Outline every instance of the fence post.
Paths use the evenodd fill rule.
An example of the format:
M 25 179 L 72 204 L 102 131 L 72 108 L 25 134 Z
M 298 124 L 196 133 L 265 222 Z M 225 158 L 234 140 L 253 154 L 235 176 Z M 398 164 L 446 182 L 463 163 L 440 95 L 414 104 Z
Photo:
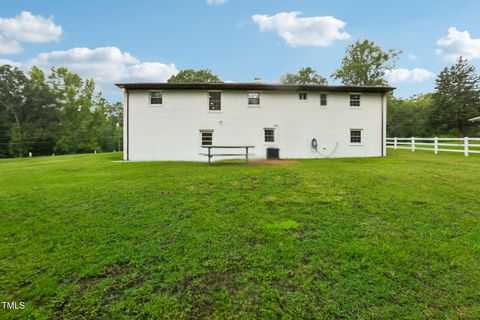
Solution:
M 439 150 L 438 145 L 438 137 L 435 137 L 434 140 L 434 152 L 436 156 L 438 153 L 438 148 Z
M 412 137 L 411 140 L 411 148 L 412 152 L 415 152 L 415 137 Z
M 397 150 L 397 137 L 394 137 L 394 150 Z
M 468 137 L 464 137 L 464 155 L 467 156 L 469 155 L 469 139 Z

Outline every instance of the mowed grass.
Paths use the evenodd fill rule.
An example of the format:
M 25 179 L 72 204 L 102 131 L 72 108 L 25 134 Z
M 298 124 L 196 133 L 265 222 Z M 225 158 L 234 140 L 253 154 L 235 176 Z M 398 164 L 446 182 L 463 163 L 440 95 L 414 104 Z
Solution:
M 303 160 L 288 166 L 251 166 L 229 162 L 216 164 L 169 162 L 145 163 L 121 163 L 121 154 L 78 155 L 0 161 L 0 284 L 2 301 L 25 301 L 25 310 L 0 310 L 0 318 L 74 319 L 121 318 L 150 318 L 173 319 L 196 318 L 223 319 L 277 318 L 294 319 L 332 318 L 387 319 L 479 319 L 480 313 L 480 155 L 443 154 L 436 156 L 430 152 L 390 151 L 388 158 Z

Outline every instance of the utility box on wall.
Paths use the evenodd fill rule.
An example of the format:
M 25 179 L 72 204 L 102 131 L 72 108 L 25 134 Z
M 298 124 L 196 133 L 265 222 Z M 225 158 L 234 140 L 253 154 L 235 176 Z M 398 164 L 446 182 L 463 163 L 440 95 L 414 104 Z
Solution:
M 268 148 L 266 149 L 267 155 L 267 160 L 276 160 L 280 159 L 279 154 L 279 148 Z

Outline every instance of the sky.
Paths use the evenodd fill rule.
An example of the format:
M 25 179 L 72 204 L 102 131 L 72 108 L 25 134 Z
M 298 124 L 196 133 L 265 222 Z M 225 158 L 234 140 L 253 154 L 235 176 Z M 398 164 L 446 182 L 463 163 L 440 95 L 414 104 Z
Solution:
M 386 50 L 392 48 L 399 49 L 403 52 L 395 68 L 386 74 L 386 78 L 396 89 L 395 96 L 404 97 L 434 91 L 436 75 L 446 66 L 450 66 L 460 54 L 466 58 L 480 70 L 480 1 L 390 1 L 250 0 L 224 0 L 104 1 L 2 0 L 0 4 L 0 64 L 9 63 L 27 70 L 34 64 L 48 71 L 51 66 L 65 66 L 84 77 L 93 78 L 111 102 L 121 100 L 122 92 L 113 85 L 122 82 L 163 82 L 180 70 L 209 68 L 224 81 L 251 82 L 257 76 L 265 82 L 276 82 L 284 72 L 295 72 L 306 66 L 313 67 L 332 84 L 339 84 L 329 76 L 339 67 L 347 46 L 360 39 L 370 39 Z

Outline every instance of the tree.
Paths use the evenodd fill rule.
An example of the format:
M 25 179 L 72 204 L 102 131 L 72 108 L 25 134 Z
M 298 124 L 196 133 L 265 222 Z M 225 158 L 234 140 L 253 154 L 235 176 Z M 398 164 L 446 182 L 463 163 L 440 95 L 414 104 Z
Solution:
M 10 139 L 9 134 L 9 126 L 8 115 L 5 107 L 0 102 L 0 158 L 6 157 L 9 155 L 8 148 L 9 143 Z
M 182 70 L 175 75 L 171 76 L 167 81 L 169 83 L 189 83 L 193 82 L 214 83 L 222 83 L 218 75 L 214 74 L 211 70 L 207 69 L 194 70 L 192 69 L 186 69 Z
M 432 133 L 432 129 L 429 122 L 429 116 L 431 112 L 432 102 L 432 93 L 427 93 L 429 94 L 417 95 L 407 99 L 394 98 L 392 94 L 387 96 L 388 100 L 387 125 L 387 135 L 390 137 L 409 137 L 413 136 L 422 137 L 429 137 Z
M 101 150 L 122 150 L 123 118 L 123 104 L 118 102 L 114 104 L 110 104 L 106 99 L 101 96 L 101 94 L 97 94 L 95 106 L 92 116 L 92 123 L 91 128 L 98 140 L 98 144 Z
M 122 103 L 110 104 L 95 88 L 94 80 L 84 80 L 78 75 L 69 71 L 65 68 L 52 68 L 48 78 L 43 71 L 34 65 L 27 74 L 17 68 L 3 64 L 0 68 L 0 157 L 13 156 L 24 156 L 29 152 L 38 155 L 56 153 L 68 153 L 91 152 L 95 149 L 109 151 L 122 149 Z
M 480 114 L 480 76 L 476 74 L 475 67 L 469 64 L 467 60 L 459 57 L 457 61 L 453 66 L 444 68 L 437 77 L 435 91 L 433 95 L 433 106 L 430 118 L 432 124 L 437 128 L 437 132 L 444 133 L 454 130 L 462 137 L 465 135 L 466 131 L 472 124 L 467 120 Z
M 57 100 L 60 104 L 60 135 L 55 146 L 54 151 L 58 153 L 67 153 L 90 152 L 94 149 L 99 149 L 99 147 L 95 132 L 92 127 L 92 111 L 95 107 L 95 101 L 93 100 L 95 88 L 95 84 L 93 80 L 84 80 L 77 74 L 70 72 L 64 67 L 52 68 L 49 78 L 49 83 L 55 93 Z
M 280 82 L 286 84 L 311 84 L 326 85 L 327 81 L 324 77 L 320 76 L 313 68 L 309 67 L 304 67 L 299 70 L 296 74 L 288 73 L 284 74 L 280 79 Z
M 340 68 L 335 71 L 331 76 L 334 80 L 340 80 L 345 85 L 374 86 L 383 86 L 388 84 L 384 79 L 385 71 L 393 69 L 398 58 L 401 53 L 401 50 L 392 49 L 384 51 L 372 41 L 366 39 L 362 41 L 358 40 L 353 44 L 347 47 L 342 63 Z
M 28 149 L 36 155 L 43 154 L 51 154 L 54 145 L 58 135 L 59 117 L 59 104 L 55 97 L 54 93 L 48 85 L 44 72 L 37 67 L 33 66 L 27 75 L 30 81 L 26 92 L 28 108 L 29 111 L 24 120 L 25 124 L 25 134 L 27 138 Z
M 27 106 L 27 99 L 26 92 L 29 84 L 29 80 L 19 68 L 8 65 L 2 65 L 0 68 L 0 103 L 3 107 L 6 116 L 12 119 L 8 125 L 9 137 L 9 153 L 22 157 L 28 152 L 26 142 L 23 119 L 26 113 L 25 109 Z

